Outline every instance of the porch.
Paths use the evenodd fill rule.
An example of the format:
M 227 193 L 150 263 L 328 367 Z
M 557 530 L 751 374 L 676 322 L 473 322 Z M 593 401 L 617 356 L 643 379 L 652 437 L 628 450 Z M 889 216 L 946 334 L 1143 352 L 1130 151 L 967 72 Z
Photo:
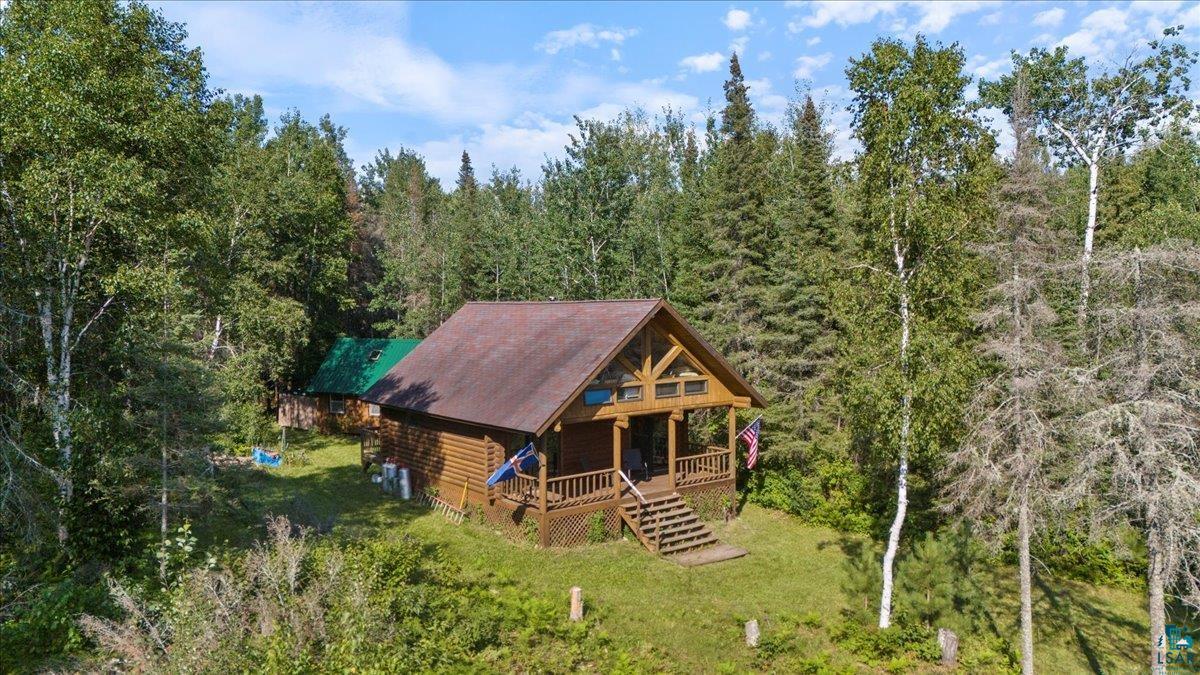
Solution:
M 537 474 L 518 473 L 516 477 L 494 488 L 497 501 L 536 516 L 568 511 L 573 513 L 610 508 L 669 495 L 683 489 L 719 484 L 732 484 L 735 474 L 734 454 L 736 429 L 735 407 L 730 406 L 727 415 L 728 436 L 726 445 L 687 442 L 687 414 L 683 411 L 617 417 L 607 420 L 561 425 L 539 440 L 539 462 Z M 606 431 L 607 439 L 598 439 L 598 431 Z

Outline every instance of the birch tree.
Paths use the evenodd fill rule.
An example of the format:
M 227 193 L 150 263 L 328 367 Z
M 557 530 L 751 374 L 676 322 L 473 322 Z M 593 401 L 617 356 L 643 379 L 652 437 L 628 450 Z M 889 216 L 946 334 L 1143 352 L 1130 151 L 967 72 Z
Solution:
M 22 112 L 0 115 L 0 220 L 4 229 L 0 246 L 14 253 L 23 283 L 0 288 L 0 303 L 11 315 L 23 317 L 37 333 L 43 367 L 37 395 L 50 429 L 51 447 L 40 462 L 58 484 L 60 542 L 69 537 L 62 513 L 72 502 L 74 478 L 77 354 L 120 303 L 123 279 L 140 264 L 134 249 L 189 202 L 208 163 L 203 157 L 208 97 L 199 53 L 183 48 L 184 31 L 144 6 L 91 2 L 64 4 L 15 2 L 5 8 L 0 27 L 0 110 Z M 25 457 L 34 462 L 41 451 L 28 448 Z
M 1130 53 L 1120 64 L 1096 74 L 1082 57 L 1070 58 L 1066 47 L 1032 49 L 1026 56 L 1013 52 L 1013 74 L 992 82 L 980 82 L 980 94 L 984 101 L 1007 110 L 1017 77 L 1025 77 L 1036 117 L 1038 133 L 1066 166 L 1082 166 L 1088 173 L 1087 210 L 1080 261 L 1081 276 L 1077 318 L 1081 327 L 1086 323 L 1091 292 L 1091 268 L 1100 194 L 1105 184 L 1104 165 L 1123 154 L 1128 148 L 1164 128 L 1166 122 L 1191 114 L 1189 69 L 1197 62 L 1194 53 L 1175 39 L 1183 27 L 1166 28 L 1163 39 L 1149 42 L 1149 54 Z
M 1091 410 L 1084 415 L 1082 467 L 1072 488 L 1076 503 L 1091 504 L 1103 496 L 1095 513 L 1100 524 L 1133 525 L 1141 532 L 1146 545 L 1150 659 L 1151 668 L 1162 667 L 1167 604 L 1172 595 L 1193 608 L 1200 608 L 1200 529 L 1197 525 L 1200 501 L 1200 355 L 1195 340 L 1200 314 L 1195 299 L 1200 288 L 1200 249 L 1190 243 L 1172 242 L 1152 248 L 1115 251 L 1097 259 L 1099 290 L 1096 315 L 1102 329 L 1100 359 L 1088 383 L 1093 393 Z
M 1046 226 L 1053 208 L 1047 193 L 1049 174 L 1043 147 L 1034 134 L 1034 121 L 1023 81 L 1014 88 L 1010 117 L 1015 143 L 1014 155 L 999 190 L 995 239 L 982 247 L 983 258 L 995 264 L 996 283 L 989 291 L 990 300 L 977 319 L 985 338 L 981 351 L 997 365 L 997 372 L 980 387 L 966 416 L 972 426 L 964 445 L 950 456 L 946 466 L 947 496 L 990 542 L 998 547 L 1015 528 L 1019 570 L 1022 673 L 1034 673 L 1031 540 L 1056 505 L 1061 477 L 1056 471 L 1066 464 L 1056 422 L 1066 385 L 1066 361 L 1057 341 L 1046 332 L 1058 318 L 1045 297 L 1046 282 L 1055 272 L 1059 245 L 1055 231 Z
M 978 120 L 964 93 L 970 78 L 963 74 L 964 55 L 959 47 L 932 46 L 919 36 L 911 48 L 895 40 L 878 40 L 864 56 L 852 60 L 847 73 L 854 96 L 852 105 L 854 136 L 863 146 L 856 160 L 860 176 L 862 269 L 868 272 L 862 283 L 875 294 L 864 303 L 865 318 L 856 323 L 864 332 L 892 343 L 877 353 L 883 364 L 859 364 L 868 388 L 850 396 L 870 400 L 879 395 L 890 397 L 888 409 L 878 411 L 877 441 L 896 462 L 896 501 L 882 565 L 883 581 L 879 615 L 880 628 L 891 625 L 893 572 L 909 503 L 909 471 L 914 455 L 934 448 L 939 426 L 951 423 L 942 415 L 955 407 L 943 387 L 963 372 L 954 362 L 962 358 L 958 337 L 965 332 L 970 280 L 965 265 L 966 246 L 980 228 L 994 142 Z M 867 355 L 862 335 L 856 335 L 850 349 Z

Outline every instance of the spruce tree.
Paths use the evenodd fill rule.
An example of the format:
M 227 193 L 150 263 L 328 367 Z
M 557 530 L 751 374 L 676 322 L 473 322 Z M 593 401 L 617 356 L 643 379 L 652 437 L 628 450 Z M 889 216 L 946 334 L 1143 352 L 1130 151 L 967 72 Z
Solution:
M 768 281 L 769 252 L 773 245 L 772 227 L 767 212 L 768 176 L 766 159 L 773 149 L 774 137 L 758 127 L 738 58 L 735 53 L 730 60 L 730 75 L 724 86 L 726 101 L 713 155 L 712 180 L 706 182 L 701 231 L 707 239 L 697 262 L 702 292 L 694 313 L 710 340 L 753 380 L 760 379 L 763 318 L 761 310 Z

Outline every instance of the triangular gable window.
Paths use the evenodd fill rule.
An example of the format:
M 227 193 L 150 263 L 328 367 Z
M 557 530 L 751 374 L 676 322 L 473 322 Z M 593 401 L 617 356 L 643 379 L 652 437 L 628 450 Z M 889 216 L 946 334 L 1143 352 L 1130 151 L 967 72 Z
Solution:
M 608 364 L 606 368 L 600 372 L 592 382 L 593 385 L 608 385 L 621 384 L 635 380 L 636 376 L 618 362 L 614 360 Z
M 663 372 L 661 378 L 675 378 L 696 377 L 701 376 L 704 374 L 686 354 L 680 354 Z

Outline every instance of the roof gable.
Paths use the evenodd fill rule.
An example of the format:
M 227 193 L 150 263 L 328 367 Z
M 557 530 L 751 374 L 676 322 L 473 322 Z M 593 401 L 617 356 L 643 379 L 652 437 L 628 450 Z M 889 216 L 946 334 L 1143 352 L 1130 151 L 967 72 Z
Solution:
M 682 318 L 662 300 L 622 300 L 570 302 L 501 302 L 467 303 L 362 396 L 368 401 L 490 427 L 540 434 L 550 425 L 637 331 L 661 312 L 682 324 Z M 744 388 L 757 403 L 762 399 L 715 351 L 708 358 Z M 690 328 L 683 325 L 707 349 L 712 350 Z
M 309 392 L 360 396 L 404 358 L 420 343 L 417 339 L 355 338 L 343 337 L 337 339 L 306 389 Z

